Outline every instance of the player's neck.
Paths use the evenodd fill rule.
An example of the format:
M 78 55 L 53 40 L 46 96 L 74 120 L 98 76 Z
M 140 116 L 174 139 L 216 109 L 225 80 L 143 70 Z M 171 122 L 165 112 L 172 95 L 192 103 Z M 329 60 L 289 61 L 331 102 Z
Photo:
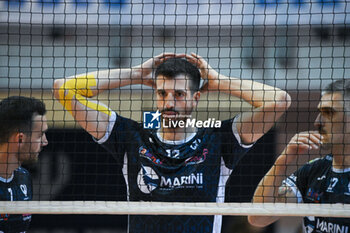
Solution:
M 190 127 L 188 128 L 161 128 L 159 132 L 159 134 L 164 140 L 173 141 L 179 141 L 184 140 L 189 137 L 194 133 L 197 132 L 197 128 L 194 128 Z
M 337 146 L 334 146 L 332 149 L 333 160 L 332 164 L 334 168 L 339 169 L 343 169 L 350 168 L 350 145 L 341 145 Z
M 6 145 L 2 145 L 1 147 L 0 145 L 0 177 L 4 178 L 5 179 L 9 179 L 12 175 L 14 171 L 15 170 L 20 166 L 20 162 L 18 161 L 18 157 L 17 153 L 11 153 Z
M 0 165 L 0 177 L 5 179 L 9 179 L 12 175 L 15 170 L 19 167 L 18 163 L 3 163 L 1 160 Z

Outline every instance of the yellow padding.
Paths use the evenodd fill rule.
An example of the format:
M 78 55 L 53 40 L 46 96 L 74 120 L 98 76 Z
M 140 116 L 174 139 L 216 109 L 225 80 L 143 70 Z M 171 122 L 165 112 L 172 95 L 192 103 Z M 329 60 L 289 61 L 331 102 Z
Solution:
M 63 84 L 59 91 L 59 97 L 60 95 L 59 101 L 64 107 L 64 108 L 72 114 L 72 100 L 74 96 L 75 93 L 71 90 L 69 90 L 65 91 L 62 87 L 64 86 Z
M 78 94 L 79 94 L 86 97 L 92 97 L 93 95 L 91 88 L 94 87 L 96 87 L 97 83 L 95 78 L 94 75 L 90 75 L 84 75 L 76 77 L 77 78 L 67 80 L 62 86 L 61 88 L 62 88 L 65 90 L 72 90 Z
M 90 101 L 86 97 L 92 97 L 93 95 L 91 88 L 96 87 L 97 83 L 94 75 L 83 75 L 75 78 L 67 80 L 59 89 L 60 102 L 64 107 L 64 108 L 72 114 L 73 107 L 72 106 L 72 100 L 75 96 L 76 100 L 82 104 L 87 107 L 104 113 L 110 116 L 112 114 L 109 108 Z
M 81 104 L 82 104 L 91 109 L 96 110 L 100 112 L 104 113 L 110 116 L 112 115 L 112 111 L 107 107 L 101 104 L 98 104 L 94 102 L 90 101 L 86 98 L 78 94 L 77 93 L 76 98 Z

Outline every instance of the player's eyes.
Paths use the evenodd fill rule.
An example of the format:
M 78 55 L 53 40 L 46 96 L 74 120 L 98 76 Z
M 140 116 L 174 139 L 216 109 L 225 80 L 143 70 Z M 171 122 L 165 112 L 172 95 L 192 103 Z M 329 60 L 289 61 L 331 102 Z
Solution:
M 184 97 L 186 95 L 182 92 L 176 92 L 176 97 Z
M 158 91 L 158 95 L 160 96 L 164 96 L 165 95 L 165 91 Z
M 330 109 L 325 109 L 327 110 L 323 110 L 322 113 L 323 115 L 329 117 L 333 116 L 334 112 L 334 111 Z

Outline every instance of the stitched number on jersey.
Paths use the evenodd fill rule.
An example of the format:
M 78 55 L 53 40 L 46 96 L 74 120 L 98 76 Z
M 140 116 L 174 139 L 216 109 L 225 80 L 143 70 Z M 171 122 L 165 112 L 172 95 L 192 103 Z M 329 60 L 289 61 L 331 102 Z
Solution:
M 8 192 L 10 193 L 10 201 L 13 201 L 13 192 L 11 188 L 8 188 Z
M 180 152 L 181 151 L 177 150 L 166 149 L 167 155 L 169 157 L 174 158 L 178 158 L 180 154 Z
M 330 184 L 328 188 L 327 187 L 327 192 L 333 192 L 333 188 L 335 187 L 338 182 L 338 178 L 334 177 L 333 177 L 330 182 Z
M 191 145 L 190 147 L 192 150 L 196 150 L 199 145 L 201 142 L 201 140 L 200 139 L 196 139 Z

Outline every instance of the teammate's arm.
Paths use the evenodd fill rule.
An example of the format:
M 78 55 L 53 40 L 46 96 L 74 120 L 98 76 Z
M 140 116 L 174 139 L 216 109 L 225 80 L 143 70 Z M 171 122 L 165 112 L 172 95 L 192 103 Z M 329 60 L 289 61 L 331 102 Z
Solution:
M 102 138 L 105 134 L 109 123 L 109 119 L 112 114 L 112 110 L 107 106 L 102 103 L 92 100 L 91 98 L 104 91 L 135 84 L 141 84 L 154 87 L 155 83 L 152 77 L 153 69 L 170 57 L 175 55 L 171 53 L 164 53 L 148 60 L 141 65 L 125 69 L 111 69 L 91 72 L 70 77 L 63 79 L 59 79 L 55 80 L 53 90 L 55 97 L 74 118 L 86 131 L 97 139 Z
M 298 156 L 305 154 L 310 150 L 319 148 L 322 136 L 316 131 L 311 131 L 307 132 L 302 132 L 294 136 L 282 153 L 277 159 L 274 165 L 267 173 L 260 182 L 255 191 L 253 198 L 253 203 L 273 203 L 277 202 L 288 203 L 297 203 L 297 198 L 295 192 L 291 187 L 285 184 L 280 185 L 287 177 L 286 173 L 288 165 L 295 164 Z M 271 216 L 248 216 L 248 220 L 253 226 L 264 227 L 278 220 L 281 217 Z
M 193 53 L 190 55 L 184 55 L 188 60 L 199 68 L 201 72 L 201 76 L 206 82 L 202 89 L 205 91 L 215 91 L 224 92 L 232 95 L 244 100 L 252 105 L 254 109 L 250 111 L 243 112 L 237 122 L 237 129 L 243 143 L 250 144 L 256 141 L 266 133 L 284 113 L 289 107 L 291 103 L 291 99 L 288 93 L 278 88 L 263 84 L 258 82 L 231 77 L 227 77 L 218 73 L 200 56 Z

